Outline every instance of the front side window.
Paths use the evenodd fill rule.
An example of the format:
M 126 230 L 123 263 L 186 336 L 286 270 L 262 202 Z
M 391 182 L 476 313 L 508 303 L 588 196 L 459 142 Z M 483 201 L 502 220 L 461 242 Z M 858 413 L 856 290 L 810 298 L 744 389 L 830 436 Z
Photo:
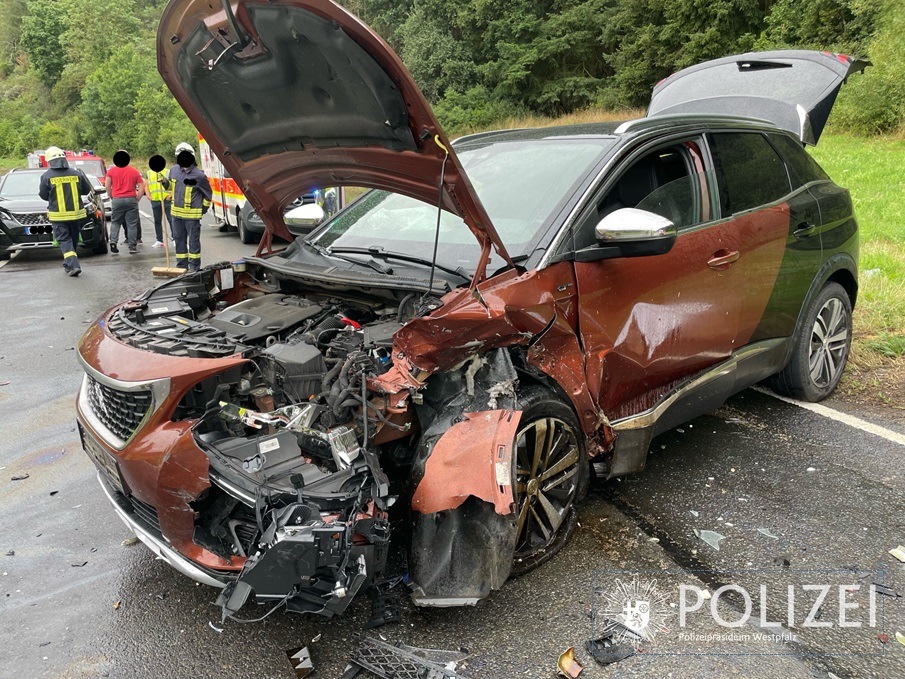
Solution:
M 719 132 L 710 135 L 715 157 L 716 174 L 721 183 L 724 217 L 777 201 L 791 191 L 790 181 L 784 164 L 764 135 L 758 132 L 744 133 Z
M 609 185 L 605 192 L 585 213 L 574 231 L 573 247 L 577 250 L 596 244 L 595 227 L 603 218 L 619 209 L 634 208 L 645 210 L 667 218 L 680 230 L 712 220 L 709 186 L 713 182 L 712 173 L 704 171 L 704 162 L 697 141 L 688 141 L 656 149 L 631 160 L 627 168 L 620 172 L 615 182 Z

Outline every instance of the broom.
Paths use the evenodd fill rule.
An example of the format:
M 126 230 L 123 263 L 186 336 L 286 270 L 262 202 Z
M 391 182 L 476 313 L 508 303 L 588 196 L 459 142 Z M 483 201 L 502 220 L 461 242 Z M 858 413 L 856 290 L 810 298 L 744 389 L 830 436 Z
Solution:
M 166 267 L 153 267 L 152 272 L 153 276 L 170 278 L 182 275 L 186 270 L 180 267 L 170 267 L 169 246 L 170 239 L 167 230 L 167 221 L 165 213 L 162 217 L 162 224 L 163 240 L 165 251 Z M 151 170 L 158 173 L 164 170 L 166 166 L 166 162 L 163 156 L 159 155 L 154 155 L 149 160 L 149 166 Z M 163 210 L 165 206 L 161 206 Z

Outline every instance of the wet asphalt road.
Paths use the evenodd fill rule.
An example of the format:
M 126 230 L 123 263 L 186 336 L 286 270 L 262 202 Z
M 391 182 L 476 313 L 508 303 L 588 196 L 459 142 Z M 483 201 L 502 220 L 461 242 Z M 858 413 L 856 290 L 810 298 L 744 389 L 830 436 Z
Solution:
M 459 669 L 472 678 L 555 677 L 556 656 L 571 645 L 586 668 L 581 677 L 876 677 L 905 678 L 905 647 L 894 640 L 895 630 L 905 631 L 905 605 L 900 597 L 876 594 L 875 626 L 870 626 L 868 586 L 875 581 L 905 595 L 905 567 L 886 552 L 905 541 L 905 446 L 873 436 L 749 389 L 716 412 L 657 438 L 645 473 L 594 488 L 580 508 L 580 524 L 566 550 L 539 570 L 511 582 L 475 609 L 424 610 L 405 605 L 402 623 L 368 633 L 419 646 L 468 649 L 472 655 Z M 149 248 L 150 221 L 144 220 L 145 242 L 139 254 L 83 258 L 83 276 L 73 281 L 63 275 L 58 253 L 25 253 L 0 268 L 0 463 L 0 677 L 293 677 L 284 651 L 309 642 L 318 677 L 338 678 L 370 613 L 366 599 L 354 601 L 347 616 L 334 622 L 277 613 L 264 623 L 220 625 L 214 590 L 196 585 L 155 559 L 143 545 L 123 546 L 129 535 L 101 494 L 91 463 L 78 446 L 73 403 L 81 375 L 73 348 L 89 322 L 109 306 L 156 283 L 149 270 L 163 262 L 163 251 Z M 596 666 L 582 646 L 595 630 L 591 612 L 611 610 L 617 581 L 629 586 L 634 580 L 661 593 L 665 603 L 654 605 L 650 619 L 663 627 L 645 653 L 607 667 Z M 731 628 L 716 624 L 707 601 L 680 626 L 677 606 L 681 585 L 716 590 L 726 584 L 751 594 L 756 621 L 763 586 L 767 623 L 786 620 L 790 586 L 794 594 L 795 639 L 762 638 L 763 631 L 750 622 Z M 205 263 L 253 253 L 254 248 L 208 226 L 202 233 Z M 713 610 L 730 623 L 740 619 L 746 604 L 738 591 L 719 598 Z M 839 587 L 862 586 L 847 593 L 847 621 L 862 622 L 861 627 L 839 628 Z M 821 586 L 831 586 L 813 622 L 830 627 L 803 625 Z M 695 535 L 694 529 L 724 534 L 718 551 Z M 250 605 L 241 613 L 251 618 L 267 610 Z

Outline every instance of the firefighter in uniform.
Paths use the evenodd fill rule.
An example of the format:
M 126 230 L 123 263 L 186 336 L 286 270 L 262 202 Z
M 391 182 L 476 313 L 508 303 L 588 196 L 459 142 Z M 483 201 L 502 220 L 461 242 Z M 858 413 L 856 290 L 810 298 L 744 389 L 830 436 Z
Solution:
M 59 244 L 63 255 L 64 269 L 69 276 L 74 277 L 82 273 L 76 251 L 81 229 L 88 217 L 80 196 L 89 194 L 93 189 L 85 174 L 75 168 L 69 168 L 64 151 L 57 147 L 49 147 L 44 154 L 50 168 L 40 178 L 39 193 L 40 199 L 48 201 L 47 217 L 51 224 L 55 241 Z
M 156 241 L 152 247 L 159 248 L 164 246 L 164 236 L 162 226 L 165 217 L 172 234 L 171 204 L 170 183 L 168 176 L 168 172 L 165 168 L 159 172 L 149 169 L 147 173 L 146 194 L 151 203 L 156 237 Z
M 175 245 L 177 266 L 193 271 L 199 270 L 201 263 L 200 221 L 211 205 L 212 191 L 209 181 L 204 172 L 197 167 L 193 148 L 189 144 L 182 142 L 175 148 L 177 164 L 169 170 L 169 174 L 173 195 L 171 213 L 171 224 Z

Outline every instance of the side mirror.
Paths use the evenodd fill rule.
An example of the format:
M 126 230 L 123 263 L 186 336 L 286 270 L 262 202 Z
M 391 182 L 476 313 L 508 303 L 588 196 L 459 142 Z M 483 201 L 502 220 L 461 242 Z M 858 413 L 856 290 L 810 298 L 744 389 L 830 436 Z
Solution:
M 309 203 L 295 207 L 286 211 L 283 216 L 283 220 L 286 226 L 305 227 L 313 227 L 319 224 L 323 220 L 325 215 L 323 209 L 318 205 L 314 203 Z
M 677 229 L 673 222 L 666 218 L 651 212 L 634 208 L 623 208 L 606 215 L 594 229 L 599 248 L 615 251 L 607 256 L 620 256 L 625 257 L 659 255 L 668 252 L 672 247 L 676 239 Z
M 676 239 L 677 229 L 674 223 L 666 218 L 651 212 L 635 208 L 621 208 L 605 216 L 595 227 L 596 244 L 571 253 L 570 258 L 577 262 L 592 262 L 610 258 L 648 256 L 663 254 L 671 249 Z

